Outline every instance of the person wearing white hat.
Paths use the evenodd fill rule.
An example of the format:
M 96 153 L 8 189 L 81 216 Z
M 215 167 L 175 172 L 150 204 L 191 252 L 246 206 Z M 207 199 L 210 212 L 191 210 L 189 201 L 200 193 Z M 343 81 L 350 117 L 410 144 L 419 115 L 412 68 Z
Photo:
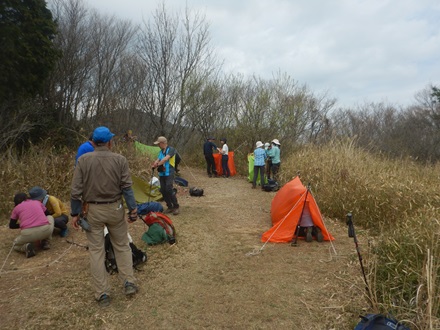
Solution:
M 271 148 L 267 150 L 267 154 L 271 159 L 272 163 L 271 167 L 271 171 L 273 175 L 273 179 L 278 182 L 278 174 L 280 167 L 280 145 L 281 145 L 278 139 L 273 139 Z
M 272 179 L 271 178 L 271 168 L 272 162 L 271 157 L 268 156 L 268 150 L 272 149 L 271 148 L 271 144 L 268 142 L 267 141 L 264 145 L 264 147 L 266 154 L 265 170 L 265 174 L 268 180 Z
M 252 188 L 255 189 L 257 181 L 258 173 L 260 174 L 260 184 L 262 188 L 264 184 L 264 183 L 265 162 L 266 156 L 267 158 L 266 152 L 263 148 L 264 146 L 262 142 L 257 140 L 256 144 L 256 148 L 254 151 L 254 170 Z

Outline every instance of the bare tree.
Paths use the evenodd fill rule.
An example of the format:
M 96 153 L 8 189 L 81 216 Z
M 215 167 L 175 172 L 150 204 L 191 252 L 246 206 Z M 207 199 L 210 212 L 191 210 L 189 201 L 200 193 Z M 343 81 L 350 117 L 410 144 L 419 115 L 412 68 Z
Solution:
M 179 20 L 178 16 L 168 13 L 164 3 L 156 11 L 152 20 L 145 22 L 139 36 L 139 41 L 137 52 L 142 60 L 143 69 L 146 74 L 142 95 L 141 109 L 149 115 L 150 128 L 154 130 L 154 134 L 166 135 L 170 139 L 179 139 L 184 137 L 184 132 L 189 128 L 184 125 L 188 122 L 188 116 L 195 118 L 194 112 L 201 111 L 200 107 L 195 107 L 194 98 L 200 91 L 209 88 L 207 84 L 217 68 L 209 46 L 209 29 L 204 17 L 198 14 L 192 15 L 187 8 L 183 19 Z

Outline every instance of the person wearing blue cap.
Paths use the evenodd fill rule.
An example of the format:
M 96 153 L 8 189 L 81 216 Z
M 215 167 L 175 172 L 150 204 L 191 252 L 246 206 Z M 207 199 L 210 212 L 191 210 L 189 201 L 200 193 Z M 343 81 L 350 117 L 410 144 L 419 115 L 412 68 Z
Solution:
M 207 166 L 207 173 L 209 177 L 215 176 L 216 177 L 218 175 L 217 172 L 214 159 L 213 152 L 215 150 L 217 150 L 217 146 L 214 143 L 215 138 L 213 137 L 208 137 L 206 141 L 203 146 L 203 149 L 206 162 Z
M 80 145 L 77 151 L 77 153 L 75 159 L 75 167 L 77 163 L 79 157 L 86 153 L 95 151 L 94 150 L 94 146 L 92 142 L 93 138 L 93 135 L 90 135 L 89 139 L 85 142 Z
M 132 255 L 129 243 L 128 228 L 122 199 L 122 195 L 129 210 L 128 223 L 134 222 L 137 218 L 137 206 L 132 188 L 132 181 L 127 160 L 124 156 L 111 151 L 113 134 L 107 127 L 101 126 L 94 130 L 92 139 L 96 149 L 81 156 L 75 168 L 71 190 L 71 208 L 72 224 L 75 229 L 80 229 L 79 214 L 83 218 L 87 218 L 90 228 L 86 233 L 88 241 L 93 288 L 95 292 L 95 297 L 101 307 L 107 307 L 110 303 L 110 287 L 108 281 L 108 274 L 105 267 L 105 239 L 103 233 L 104 227 L 107 227 L 115 254 L 118 270 L 118 275 L 124 286 L 125 296 L 133 296 L 138 290 L 133 272 Z

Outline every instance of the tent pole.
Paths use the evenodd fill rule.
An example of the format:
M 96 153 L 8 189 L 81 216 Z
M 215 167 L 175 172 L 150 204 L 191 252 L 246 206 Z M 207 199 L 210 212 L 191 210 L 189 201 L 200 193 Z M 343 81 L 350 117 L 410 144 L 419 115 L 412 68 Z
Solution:
M 297 241 L 299 233 L 301 220 L 306 203 L 310 187 L 310 184 L 308 184 L 305 197 L 304 200 L 303 206 L 297 225 L 296 229 L 294 233 L 294 237 L 293 237 L 291 242 L 291 246 L 297 246 Z

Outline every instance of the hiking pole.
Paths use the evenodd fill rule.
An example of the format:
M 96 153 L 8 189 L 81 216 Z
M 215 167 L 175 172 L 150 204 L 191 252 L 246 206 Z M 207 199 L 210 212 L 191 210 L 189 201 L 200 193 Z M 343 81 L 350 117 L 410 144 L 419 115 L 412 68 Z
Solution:
M 309 183 L 307 188 L 306 193 L 304 200 L 303 207 L 301 211 L 301 212 L 293 238 L 291 242 L 291 246 L 297 246 L 297 241 L 300 229 L 301 221 L 301 220 L 306 203 L 310 187 L 310 183 Z
M 346 225 L 347 223 L 348 227 L 348 237 L 352 237 L 354 240 L 355 245 L 361 267 L 362 272 L 365 284 L 365 288 L 367 292 L 367 296 L 371 298 L 370 296 L 370 292 L 369 287 L 364 268 L 363 264 L 363 260 L 361 255 L 359 246 L 354 227 L 353 221 L 352 219 L 353 217 L 351 212 L 350 211 L 347 215 Z

